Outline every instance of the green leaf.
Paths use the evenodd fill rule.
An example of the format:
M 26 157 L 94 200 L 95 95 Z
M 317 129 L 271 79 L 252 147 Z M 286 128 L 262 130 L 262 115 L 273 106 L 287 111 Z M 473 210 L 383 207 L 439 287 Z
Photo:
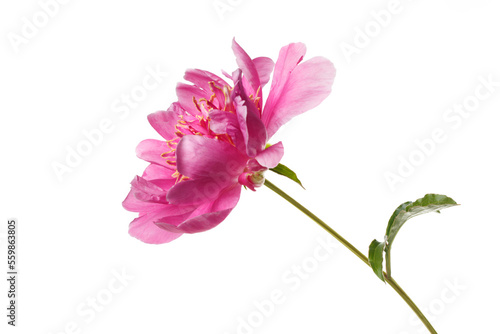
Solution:
M 300 180 L 298 178 L 295 172 L 294 172 L 289 168 L 286 166 L 282 164 L 278 164 L 276 167 L 272 168 L 270 168 L 270 170 L 280 175 L 282 175 L 294 181 L 300 185 L 301 187 L 305 189 L 302 184 Z
M 402 210 L 405 210 L 407 206 L 413 203 L 414 202 L 409 201 L 402 204 L 397 208 L 396 209 L 390 218 L 387 226 L 386 233 L 387 237 L 389 235 L 390 231 L 395 219 L 399 214 Z
M 384 282 L 385 282 L 383 271 L 383 253 L 385 246 L 385 242 L 380 242 L 374 239 L 369 247 L 369 257 L 368 257 L 370 265 L 377 276 Z
M 402 204 L 396 209 L 390 218 L 387 227 L 384 242 L 373 240 L 369 247 L 369 263 L 375 273 L 381 280 L 385 282 L 383 270 L 383 254 L 385 251 L 385 262 L 387 277 L 391 277 L 391 269 L 390 256 L 392 244 L 397 234 L 406 221 L 414 217 L 425 213 L 432 212 L 440 213 L 440 210 L 450 207 L 459 205 L 452 199 L 444 195 L 432 194 L 428 194 L 423 197 L 413 202 L 409 201 Z
M 414 202 L 408 202 L 404 203 L 397 208 L 391 217 L 388 224 L 386 232 L 387 240 L 387 248 L 390 250 L 392 244 L 397 234 L 406 221 L 416 216 L 431 212 L 439 212 L 440 210 L 459 205 L 452 199 L 444 195 L 432 194 L 427 194 L 422 198 L 418 199 Z

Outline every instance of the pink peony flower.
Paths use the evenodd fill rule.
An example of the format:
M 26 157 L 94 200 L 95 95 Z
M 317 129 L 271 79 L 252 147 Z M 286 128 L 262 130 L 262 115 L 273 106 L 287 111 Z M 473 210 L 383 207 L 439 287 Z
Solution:
M 267 146 L 268 141 L 280 127 L 293 117 L 317 106 L 329 95 L 335 74 L 334 65 L 324 57 L 316 57 L 301 63 L 306 51 L 305 44 L 295 43 L 282 47 L 276 65 L 270 58 L 262 57 L 253 59 L 233 40 L 232 46 L 239 68 L 230 75 L 223 73 L 234 82 L 232 86 L 216 75 L 206 71 L 195 69 L 186 71 L 184 79 L 193 84 L 179 83 L 177 87 L 178 102 L 173 103 L 167 111 L 159 111 L 148 116 L 149 123 L 165 140 L 148 139 L 141 142 L 136 149 L 138 157 L 151 163 L 142 175 L 134 177 L 130 191 L 123 203 L 124 208 L 140 215 L 130 223 L 129 233 L 143 242 L 156 244 L 170 242 L 185 233 L 195 233 L 208 230 L 216 226 L 225 219 L 238 202 L 242 185 L 252 190 L 263 184 L 265 171 L 278 165 L 284 153 L 282 142 Z M 274 67 L 274 71 L 269 96 L 263 107 L 262 89 L 268 82 Z

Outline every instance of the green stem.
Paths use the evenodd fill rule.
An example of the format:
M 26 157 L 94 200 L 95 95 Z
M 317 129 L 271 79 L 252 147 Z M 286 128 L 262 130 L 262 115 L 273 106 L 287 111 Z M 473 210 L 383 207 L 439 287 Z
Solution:
M 324 222 L 303 206 L 272 183 L 266 179 L 264 185 L 279 195 L 290 203 L 314 221 L 324 229 L 352 252 L 366 264 L 370 267 L 369 261 L 367 257 L 345 239 Z M 411 299 L 397 283 L 392 277 L 384 273 L 387 282 L 402 298 L 409 306 L 419 318 L 429 331 L 431 334 L 437 334 L 436 330 L 432 326 L 423 314 Z
M 392 277 L 388 277 L 387 275 L 384 275 L 387 283 L 398 293 L 420 319 L 429 331 L 430 333 L 437 334 L 436 330 L 435 330 L 425 316 L 411 299 Z
M 389 246 L 386 246 L 386 276 L 390 278 L 391 276 L 391 257 L 390 252 L 391 250 Z

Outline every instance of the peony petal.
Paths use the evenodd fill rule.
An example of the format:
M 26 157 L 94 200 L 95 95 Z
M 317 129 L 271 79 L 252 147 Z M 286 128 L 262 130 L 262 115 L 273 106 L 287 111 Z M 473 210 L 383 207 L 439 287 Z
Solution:
M 175 168 L 168 164 L 165 159 L 160 155 L 171 150 L 165 141 L 161 141 L 152 139 L 146 139 L 139 143 L 136 149 L 136 153 L 138 157 L 144 160 L 158 165 L 171 170 L 175 170 Z
M 222 183 L 228 182 L 227 179 L 236 179 L 238 175 L 242 172 L 248 159 L 234 147 L 228 143 L 205 137 L 192 135 L 182 137 L 176 149 L 177 163 L 177 168 L 180 173 L 191 178 L 205 177 L 209 177 Z
M 175 183 L 178 178 L 173 176 L 172 170 L 156 164 L 150 164 L 143 173 L 142 178 L 149 181 L 155 185 L 161 188 L 165 191 L 168 191 Z
M 215 201 L 214 200 L 218 197 L 221 189 L 228 184 L 220 184 L 211 178 L 203 178 L 201 179 L 187 180 L 176 184 L 167 194 L 167 201 L 172 204 L 177 205 L 198 205 L 202 203 Z
M 256 106 L 248 100 L 246 101 L 242 100 L 243 97 L 237 96 L 234 100 L 236 108 L 236 113 L 240 127 L 241 132 L 246 145 L 246 152 L 249 157 L 254 157 L 265 148 L 267 140 L 267 132 L 264 124 L 256 112 Z
M 131 181 L 133 195 L 137 200 L 145 202 L 154 203 L 167 204 L 166 195 L 167 191 L 157 185 L 151 181 L 146 180 L 140 177 L 136 176 L 132 182 Z
M 142 175 L 143 178 L 147 180 L 153 180 L 168 179 L 170 183 L 172 178 L 175 182 L 175 178 L 172 177 L 172 169 L 170 168 L 166 168 L 165 166 L 152 163 L 145 169 Z
M 215 227 L 223 221 L 229 214 L 233 210 L 229 209 L 213 212 L 209 212 L 195 217 L 189 220 L 185 225 L 177 226 L 159 221 L 154 224 L 164 230 L 173 233 L 197 233 L 206 231 Z
M 213 94 L 215 94 L 215 98 L 212 102 L 215 108 L 223 110 L 227 101 L 224 92 L 224 88 L 229 86 L 223 79 L 214 74 L 210 72 L 196 69 L 188 69 L 185 74 L 184 79 L 193 83 L 198 87 L 202 89 L 206 95 L 212 97 Z
M 162 179 L 150 181 L 138 176 L 136 176 L 131 183 L 131 189 L 128 195 L 122 204 L 125 209 L 135 212 L 147 212 L 162 209 L 167 205 L 166 195 L 168 190 L 173 186 L 175 180 L 162 180 Z M 167 181 L 171 181 L 169 185 L 165 186 Z
M 211 89 L 209 83 L 212 82 L 216 83 L 219 87 L 228 86 L 228 85 L 223 79 L 216 75 L 210 72 L 202 70 L 196 69 L 189 69 L 185 71 L 184 79 L 194 84 L 202 89 L 208 93 Z
M 246 152 L 246 145 L 243 136 L 239 127 L 239 123 L 236 114 L 224 111 L 217 110 L 213 110 L 209 113 L 210 121 L 210 128 L 214 133 L 219 134 L 228 134 L 231 138 L 237 149 L 241 152 Z
M 269 82 L 270 78 L 272 72 L 274 67 L 274 63 L 273 60 L 267 57 L 259 57 L 253 59 L 253 62 L 258 73 L 260 81 L 261 87 L 261 89 Z
M 129 234 L 134 237 L 146 243 L 153 244 L 159 244 L 166 243 L 172 241 L 176 239 L 182 235 L 182 233 L 176 232 L 172 232 L 162 229 L 155 225 L 153 221 L 159 217 L 164 216 L 167 210 L 160 210 L 158 211 L 149 213 L 142 215 L 131 222 L 129 226 Z
M 175 184 L 177 180 L 177 177 L 172 177 L 171 175 L 169 179 L 159 179 L 149 180 L 151 183 L 163 189 L 163 191 L 168 192 Z
M 178 83 L 176 89 L 176 93 L 180 104 L 183 109 L 193 116 L 201 114 L 201 111 L 197 107 L 193 99 L 199 100 L 203 98 L 209 100 L 211 95 L 211 94 L 195 86 L 190 85 L 182 83 Z
M 137 176 L 132 180 L 131 184 L 132 188 L 138 191 L 157 196 L 162 196 L 166 194 L 164 190 L 150 181 L 138 176 Z
M 273 168 L 277 166 L 281 160 L 284 154 L 284 147 L 281 141 L 269 147 L 263 151 L 258 154 L 255 158 L 259 164 L 265 167 L 269 168 Z
M 176 137 L 176 131 L 175 126 L 178 120 L 178 116 L 184 112 L 178 103 L 173 103 L 168 109 L 167 111 L 159 111 L 152 114 L 148 115 L 148 120 L 152 127 L 166 140 L 170 140 Z
M 249 84 L 252 89 L 249 93 L 255 96 L 255 92 L 259 91 L 259 98 L 263 95 L 259 88 L 261 85 L 260 81 L 259 74 L 252 60 L 249 56 L 233 38 L 232 47 L 234 53 L 236 57 L 236 61 L 238 65 Z
M 297 59 L 301 55 L 296 49 L 293 53 L 294 57 L 283 55 L 280 51 L 280 58 L 285 57 L 283 61 L 278 60 L 276 67 L 279 65 L 283 68 L 274 74 L 273 81 L 270 94 L 265 106 L 262 118 L 268 132 L 269 138 L 284 124 L 294 117 L 317 106 L 330 94 L 332 85 L 335 75 L 335 69 L 332 63 L 324 57 L 315 57 L 301 64 L 294 69 L 292 65 Z
M 270 93 L 265 106 L 268 108 L 275 104 L 278 99 L 279 99 L 287 81 L 292 72 L 295 68 L 302 60 L 306 52 L 306 46 L 302 43 L 292 43 L 281 48 L 274 70 Z
M 146 212 L 158 210 L 165 206 L 165 204 L 161 203 L 149 202 L 145 202 L 136 198 L 135 193 L 137 192 L 133 189 L 131 189 L 125 200 L 122 202 L 122 206 L 127 210 L 133 212 Z
M 260 111 L 253 101 L 249 98 L 243 83 L 242 71 L 238 69 L 233 74 L 233 78 L 235 81 L 235 86 L 232 93 L 233 103 L 237 117 L 240 130 L 242 134 L 246 149 L 245 150 L 249 157 L 255 157 L 258 153 L 264 149 L 267 141 L 267 132 L 263 122 L 260 120 Z
M 196 233 L 205 231 L 213 228 L 222 222 L 229 214 L 236 205 L 240 197 L 241 187 L 239 184 L 234 184 L 224 190 L 216 200 L 212 203 L 207 203 L 201 206 L 191 214 L 191 217 L 177 227 L 172 225 L 166 224 L 160 222 L 156 224 L 169 231 L 179 233 Z
M 210 121 L 210 128 L 214 133 L 218 134 L 222 134 L 226 133 L 227 127 L 230 125 L 237 126 L 238 124 L 237 116 L 233 113 L 231 113 L 224 111 L 217 110 L 213 110 L 209 113 Z

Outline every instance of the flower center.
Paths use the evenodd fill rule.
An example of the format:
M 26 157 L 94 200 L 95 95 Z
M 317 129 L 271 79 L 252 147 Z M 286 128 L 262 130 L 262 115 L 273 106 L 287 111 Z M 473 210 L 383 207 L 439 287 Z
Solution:
M 195 135 L 204 136 L 226 142 L 234 146 L 235 145 L 231 137 L 226 133 L 220 134 L 216 133 L 210 129 L 210 119 L 209 112 L 215 109 L 230 112 L 234 112 L 234 107 L 231 98 L 232 87 L 228 86 L 218 87 L 214 81 L 208 83 L 212 94 L 209 99 L 192 97 L 193 102 L 198 114 L 194 115 L 184 110 L 178 117 L 177 121 L 174 127 L 176 137 L 166 141 L 170 150 L 161 154 L 161 157 L 165 159 L 165 162 L 175 170 L 171 177 L 177 178 L 177 183 L 188 178 L 180 174 L 176 168 L 176 148 L 181 138 L 187 135 Z

